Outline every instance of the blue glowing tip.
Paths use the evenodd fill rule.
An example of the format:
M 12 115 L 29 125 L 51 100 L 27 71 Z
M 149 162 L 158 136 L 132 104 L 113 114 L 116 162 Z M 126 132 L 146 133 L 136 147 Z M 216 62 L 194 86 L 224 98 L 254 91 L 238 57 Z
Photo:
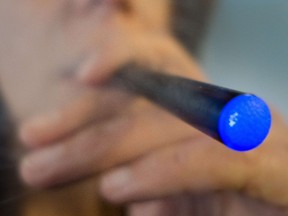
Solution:
M 251 150 L 257 147 L 264 141 L 268 134 L 270 130 L 271 124 L 271 114 L 269 109 L 266 103 L 261 99 L 253 95 L 244 94 L 234 98 L 226 104 L 222 111 L 219 119 L 218 126 L 219 134 L 224 144 L 228 147 L 234 150 L 239 151 L 246 151 Z

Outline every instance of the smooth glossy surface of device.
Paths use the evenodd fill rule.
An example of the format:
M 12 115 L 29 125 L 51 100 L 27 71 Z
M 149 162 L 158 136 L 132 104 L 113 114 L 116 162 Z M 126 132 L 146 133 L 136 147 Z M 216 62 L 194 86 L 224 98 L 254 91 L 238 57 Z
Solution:
M 174 114 L 184 121 L 211 137 L 218 140 L 231 149 L 238 151 L 247 151 L 257 147 L 264 141 L 268 134 L 271 126 L 271 115 L 268 107 L 263 100 L 253 95 L 205 83 L 190 79 L 166 74 L 156 71 L 147 70 L 143 68 L 132 65 L 128 65 L 120 70 L 114 78 L 112 83 L 138 95 L 143 96 Z

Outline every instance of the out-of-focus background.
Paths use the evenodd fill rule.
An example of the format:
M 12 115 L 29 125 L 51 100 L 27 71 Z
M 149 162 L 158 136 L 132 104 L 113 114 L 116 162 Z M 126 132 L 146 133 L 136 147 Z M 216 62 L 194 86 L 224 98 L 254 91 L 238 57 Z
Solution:
M 211 24 L 209 30 L 201 55 L 201 61 L 205 71 L 209 74 L 212 81 L 217 84 L 245 91 L 256 93 L 275 105 L 288 119 L 288 0 L 220 0 L 213 15 Z

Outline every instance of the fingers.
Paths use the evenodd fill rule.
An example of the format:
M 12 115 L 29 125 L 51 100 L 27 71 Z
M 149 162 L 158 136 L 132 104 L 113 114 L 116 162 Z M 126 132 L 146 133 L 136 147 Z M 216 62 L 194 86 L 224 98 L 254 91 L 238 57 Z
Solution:
M 110 115 L 114 115 L 124 109 L 124 104 L 129 104 L 130 96 L 117 90 L 105 89 L 93 91 L 81 96 L 63 107 L 54 111 L 32 119 L 24 123 L 20 129 L 20 136 L 25 145 L 31 147 L 37 147 L 46 145 L 60 140 L 75 133 L 80 129 L 97 120 L 101 120 Z
M 33 186 L 45 187 L 77 179 L 111 167 L 134 159 L 164 145 L 166 145 L 192 136 L 196 132 L 190 127 L 166 113 L 162 114 L 161 111 L 156 112 L 154 106 L 150 111 L 146 106 L 140 109 L 138 105 L 137 112 L 142 112 L 145 108 L 146 114 L 140 115 L 131 110 L 129 113 L 129 118 L 119 116 L 111 121 L 100 124 L 93 124 L 83 129 L 74 135 L 45 148 L 38 149 L 25 157 L 21 164 L 21 174 L 26 183 Z
M 199 192 L 231 188 L 236 189 L 242 188 L 248 175 L 247 161 L 237 153 L 227 150 L 214 141 L 201 138 L 197 140 L 191 140 L 187 142 L 181 142 L 176 145 L 169 146 L 161 149 L 133 163 L 113 171 L 104 176 L 101 182 L 101 190 L 104 197 L 113 202 L 123 202 L 147 199 L 155 198 L 185 192 Z
M 113 120 L 113 123 L 106 123 L 105 126 L 93 125 L 79 133 L 60 143 L 44 148 L 35 151 L 27 155 L 22 161 L 20 169 L 21 175 L 24 181 L 28 184 L 35 187 L 42 187 L 53 186 L 68 181 L 72 181 L 77 179 L 81 176 L 85 176 L 93 174 L 95 164 L 99 159 L 103 159 L 102 156 L 105 152 L 119 136 L 117 136 L 117 131 L 119 130 L 123 131 L 125 126 L 125 119 Z M 114 134 L 113 139 L 110 135 L 110 132 Z
M 95 106 L 96 101 L 92 99 L 89 94 L 89 97 L 84 97 L 79 99 L 59 110 L 52 112 L 40 117 L 36 117 L 23 125 L 21 129 L 21 137 L 24 142 L 29 146 L 34 147 L 32 146 L 42 145 L 46 143 L 51 142 L 57 139 L 66 135 L 70 132 L 76 130 L 77 128 L 82 126 L 92 119 L 93 117 Z M 70 117 L 73 116 L 73 118 Z

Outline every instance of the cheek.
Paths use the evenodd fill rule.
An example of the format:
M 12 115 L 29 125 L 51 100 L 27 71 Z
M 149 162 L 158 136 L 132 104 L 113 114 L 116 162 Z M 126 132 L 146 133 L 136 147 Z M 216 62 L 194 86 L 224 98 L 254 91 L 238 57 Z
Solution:
M 125 37 L 126 33 L 122 35 L 121 26 L 114 22 L 113 10 L 109 10 L 109 7 L 95 7 L 95 10 L 87 12 L 86 14 L 69 14 L 69 6 L 73 0 L 0 0 L 0 33 L 1 37 L 0 50 L 0 74 L 1 88 L 14 116 L 20 120 L 24 119 L 36 113 L 42 112 L 66 101 L 78 95 L 83 93 L 83 89 L 72 82 L 68 81 L 63 78 L 63 74 L 70 70 L 75 72 L 79 63 L 91 52 L 97 51 L 106 43 L 116 38 Z M 161 18 L 164 14 L 168 13 L 166 9 L 168 0 L 133 0 L 134 9 L 139 21 L 143 20 L 147 21 L 144 26 L 156 27 L 157 29 L 165 24 L 167 19 Z M 154 5 L 150 11 L 151 5 Z
M 20 1 L 12 0 L 0 0 L 0 72 L 1 90 L 15 118 L 22 119 L 37 112 L 47 109 L 53 104 L 60 103 L 59 101 L 64 101 L 72 95 L 72 92 L 76 92 L 74 85 L 69 82 L 64 81 L 63 75 L 72 68 L 77 66 L 79 59 L 80 47 L 76 47 L 72 44 L 68 45 L 65 36 L 61 30 L 60 25 L 57 21 L 64 1 L 58 0 L 56 4 L 54 0 L 45 1 L 27 0 Z
M 52 110 L 59 106 L 61 106 L 71 100 L 83 93 L 84 89 L 75 82 L 64 77 L 58 76 L 54 76 L 47 70 L 43 70 L 36 71 L 36 70 L 24 72 L 19 68 L 14 67 L 15 71 L 19 74 L 7 73 L 1 73 L 1 91 L 5 99 L 9 109 L 15 120 L 20 121 L 24 120 L 32 116 L 41 114 Z

